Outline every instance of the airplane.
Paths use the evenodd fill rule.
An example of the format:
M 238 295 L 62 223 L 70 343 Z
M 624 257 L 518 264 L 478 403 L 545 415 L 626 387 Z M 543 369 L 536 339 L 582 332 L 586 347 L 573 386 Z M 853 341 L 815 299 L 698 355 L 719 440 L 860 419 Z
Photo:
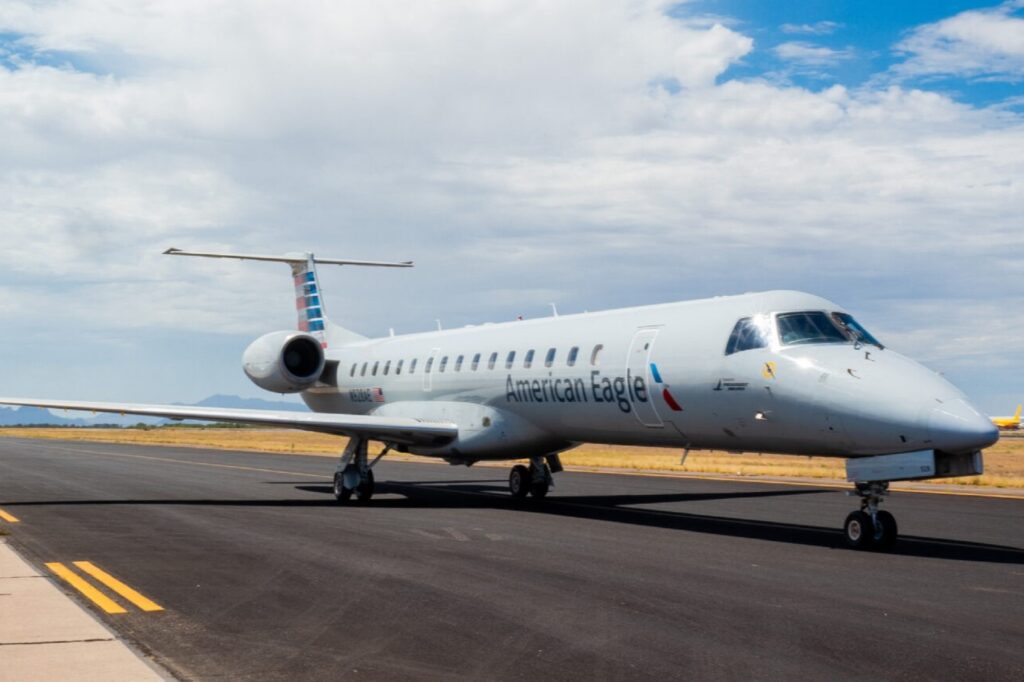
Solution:
M 1007 417 L 992 417 L 990 418 L 993 424 L 1001 430 L 1016 430 L 1020 428 L 1022 411 L 1023 405 L 1018 405 L 1013 416 Z
M 899 530 L 893 514 L 879 508 L 892 481 L 979 475 L 983 470 L 982 449 L 998 441 L 998 429 L 942 376 L 883 345 L 846 310 L 825 298 L 797 291 L 770 291 L 367 339 L 333 322 L 326 313 L 316 265 L 411 267 L 414 263 L 331 259 L 303 253 L 269 256 L 170 249 L 167 255 L 286 263 L 291 269 L 299 328 L 272 332 L 256 339 L 242 354 L 243 371 L 258 387 L 277 394 L 298 393 L 311 413 L 1 397 L 0 404 L 288 427 L 349 437 L 332 480 L 337 501 L 369 501 L 374 492 L 374 466 L 390 451 L 410 453 L 468 466 L 483 460 L 529 460 L 510 469 L 509 490 L 513 497 L 545 498 L 562 466 L 559 454 L 583 443 L 669 447 L 687 452 L 704 449 L 845 457 L 847 478 L 861 504 L 843 522 L 844 542 L 853 549 L 888 550 L 895 544 Z M 371 440 L 384 444 L 383 452 L 371 461 L 366 447 Z

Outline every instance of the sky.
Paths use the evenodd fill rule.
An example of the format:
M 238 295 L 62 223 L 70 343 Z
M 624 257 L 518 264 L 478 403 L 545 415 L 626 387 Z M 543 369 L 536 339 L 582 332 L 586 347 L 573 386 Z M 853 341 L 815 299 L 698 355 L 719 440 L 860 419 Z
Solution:
M 285 266 L 171 258 L 159 254 L 169 247 L 272 253 L 305 250 L 339 258 L 416 260 L 413 270 L 320 269 L 327 312 L 335 321 L 367 335 L 408 332 L 549 314 L 551 301 L 564 313 L 779 288 L 810 290 L 851 310 L 881 341 L 945 374 L 989 414 L 1009 414 L 1024 395 L 1024 2 L 809 0 L 786 2 L 612 0 L 417 2 L 151 0 L 142 2 L 4 0 L 0 15 L 0 381 L 6 395 L 147 402 L 196 401 L 215 393 L 261 396 L 240 371 L 240 353 L 256 335 L 294 326 L 291 283 Z

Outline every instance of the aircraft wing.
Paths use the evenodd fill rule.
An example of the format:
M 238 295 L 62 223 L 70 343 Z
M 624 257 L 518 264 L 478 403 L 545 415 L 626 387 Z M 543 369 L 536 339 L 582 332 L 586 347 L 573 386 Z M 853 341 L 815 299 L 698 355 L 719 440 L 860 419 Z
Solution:
M 346 436 L 358 436 L 395 444 L 439 446 L 454 440 L 458 434 L 458 427 L 452 422 L 427 422 L 412 418 L 263 410 L 183 406 L 9 398 L 0 398 L 0 404 L 69 410 L 139 415 L 179 420 L 186 419 L 250 424 L 297 429 Z

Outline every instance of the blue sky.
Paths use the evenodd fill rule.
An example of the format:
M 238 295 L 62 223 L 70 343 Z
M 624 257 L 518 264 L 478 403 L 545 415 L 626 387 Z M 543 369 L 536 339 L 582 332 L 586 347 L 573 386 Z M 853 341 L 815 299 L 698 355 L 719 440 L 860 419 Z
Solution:
M 916 0 L 896 2 L 867 1 L 771 2 L 744 2 L 733 0 L 708 0 L 693 5 L 682 5 L 681 11 L 701 10 L 730 19 L 730 24 L 753 38 L 760 47 L 723 74 L 722 78 L 759 78 L 768 74 L 802 87 L 817 89 L 838 83 L 850 88 L 858 88 L 883 78 L 893 68 L 906 61 L 906 53 L 898 47 L 918 27 L 935 23 L 968 11 L 997 11 L 1000 5 L 991 3 Z M 959 101 L 978 106 L 992 105 L 1022 94 L 1020 72 L 965 77 L 961 74 L 932 73 L 900 78 L 903 84 L 947 92 Z M 779 46 L 795 44 L 810 48 L 830 50 L 832 56 L 822 53 L 819 62 L 799 68 L 776 52 Z M 1007 17 L 1024 18 L 1024 7 L 1007 3 L 1005 10 Z
M 770 2 L 625 0 L 530 2 L 241 3 L 169 0 L 118 8 L 97 0 L 44 3 L 9 0 L 0 7 L 0 228 L 8 242 L 0 253 L 0 346 L 6 394 L 144 401 L 194 401 L 214 393 L 261 394 L 240 372 L 240 353 L 253 337 L 294 323 L 288 274 L 276 267 L 171 259 L 159 255 L 168 246 L 278 252 L 308 249 L 338 257 L 417 260 L 414 271 L 366 274 L 343 270 L 322 272 L 331 316 L 368 335 L 424 329 L 547 314 L 551 300 L 565 313 L 773 288 L 796 288 L 822 294 L 853 310 L 884 342 L 948 375 L 989 413 L 1008 413 L 1024 394 L 1024 241 L 1024 2 Z

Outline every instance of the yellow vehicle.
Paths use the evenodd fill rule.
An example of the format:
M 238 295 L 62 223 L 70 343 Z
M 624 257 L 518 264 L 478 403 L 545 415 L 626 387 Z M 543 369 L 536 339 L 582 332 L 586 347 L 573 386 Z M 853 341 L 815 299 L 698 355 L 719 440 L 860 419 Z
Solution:
M 1022 405 L 1018 405 L 1016 411 L 1012 417 L 991 417 L 991 421 L 1001 430 L 1015 430 L 1020 428 L 1022 411 Z

